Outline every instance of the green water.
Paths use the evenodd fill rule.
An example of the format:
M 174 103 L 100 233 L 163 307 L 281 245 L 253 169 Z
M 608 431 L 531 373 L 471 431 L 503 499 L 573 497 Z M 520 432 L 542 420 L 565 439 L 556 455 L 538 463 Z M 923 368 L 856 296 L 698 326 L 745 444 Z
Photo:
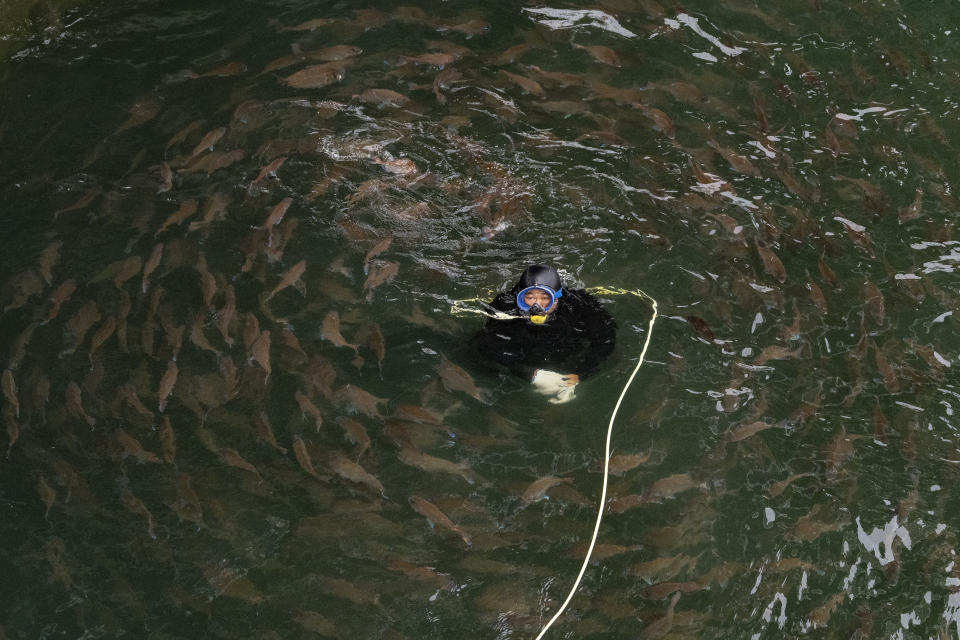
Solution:
M 337 3 L 127 3 L 70 9 L 14 7 L 6 16 L 0 72 L 1 350 L 5 372 L 1 473 L 0 638 L 374 638 L 533 638 L 571 589 L 597 514 L 605 423 L 645 339 L 650 307 L 638 296 L 599 294 L 619 324 L 617 354 L 564 405 L 549 405 L 522 381 L 476 363 L 466 344 L 483 317 L 451 314 L 451 300 L 488 298 L 533 261 L 554 262 L 572 285 L 642 288 L 661 305 L 647 359 L 625 400 L 612 438 L 615 453 L 645 460 L 612 478 L 599 548 L 575 598 L 548 638 L 960 638 L 956 537 L 958 301 L 954 236 L 960 11 L 949 2 L 666 3 L 613 0 L 580 8 L 450 2 L 409 5 Z M 298 89 L 292 74 L 346 52 L 335 45 L 357 46 L 328 85 Z M 430 501 L 460 529 L 431 527 L 410 496 Z M 545 475 L 564 479 L 541 499 L 525 505 L 524 490 Z M 463 367 L 483 390 L 476 398 L 457 388 L 446 363 Z M 370 440 L 369 451 L 345 439 L 342 418 L 353 418 Z M 49 298 L 70 279 L 76 287 L 55 314 Z M 284 197 L 291 206 L 271 231 L 261 227 Z M 405 157 L 417 173 L 398 175 L 380 166 Z M 301 283 L 269 294 L 303 260 Z M 161 382 L 174 361 L 179 375 L 164 403 Z M 270 331 L 269 366 L 253 341 Z M 383 400 L 365 412 L 356 388 Z M 175 452 L 164 444 L 165 419 L 176 438 Z M 145 280 L 144 268 L 156 250 L 162 260 Z

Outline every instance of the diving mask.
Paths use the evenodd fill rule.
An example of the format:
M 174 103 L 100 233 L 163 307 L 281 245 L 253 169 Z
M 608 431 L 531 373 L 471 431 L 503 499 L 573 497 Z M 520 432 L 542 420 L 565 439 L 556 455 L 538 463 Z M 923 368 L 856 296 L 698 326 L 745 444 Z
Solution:
M 562 295 L 562 290 L 555 291 L 544 285 L 535 285 L 521 290 L 517 295 L 517 305 L 521 311 L 527 313 L 531 322 L 535 324 L 543 324 L 546 320 L 546 314 L 552 311 L 556 305 L 557 301 Z

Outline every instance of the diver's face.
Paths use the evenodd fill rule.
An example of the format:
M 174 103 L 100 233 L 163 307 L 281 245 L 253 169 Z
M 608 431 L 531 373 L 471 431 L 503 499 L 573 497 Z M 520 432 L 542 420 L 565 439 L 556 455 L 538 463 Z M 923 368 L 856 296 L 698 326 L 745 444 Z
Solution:
M 545 291 L 538 289 L 532 289 L 525 293 L 523 299 L 525 304 L 531 307 L 538 304 L 541 309 L 546 309 L 551 304 L 552 300 L 551 296 Z M 555 306 L 544 313 L 549 314 L 557 307 Z

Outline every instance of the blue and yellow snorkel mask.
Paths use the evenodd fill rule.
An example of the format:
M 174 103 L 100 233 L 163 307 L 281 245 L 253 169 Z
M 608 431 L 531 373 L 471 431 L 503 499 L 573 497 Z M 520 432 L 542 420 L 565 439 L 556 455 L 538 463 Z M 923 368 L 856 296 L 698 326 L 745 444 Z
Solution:
M 540 325 L 545 323 L 548 313 L 552 311 L 563 294 L 562 289 L 555 290 L 545 285 L 538 284 L 524 288 L 517 295 L 516 299 L 518 308 L 528 315 L 530 321 L 534 324 Z

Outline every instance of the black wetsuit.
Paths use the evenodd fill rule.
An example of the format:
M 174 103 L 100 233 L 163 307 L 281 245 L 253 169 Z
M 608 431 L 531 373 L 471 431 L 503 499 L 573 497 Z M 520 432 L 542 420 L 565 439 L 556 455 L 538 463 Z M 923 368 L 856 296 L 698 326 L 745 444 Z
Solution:
M 473 346 L 483 359 L 507 366 L 514 373 L 530 381 L 537 369 L 545 369 L 564 374 L 575 373 L 582 379 L 594 373 L 615 348 L 616 324 L 610 315 L 596 299 L 583 290 L 564 290 L 562 297 L 558 299 L 556 310 L 549 314 L 547 321 L 541 325 L 535 325 L 522 315 L 516 300 L 517 290 L 499 293 L 490 305 L 499 312 L 518 315 L 517 319 L 503 320 L 490 318 L 473 340 Z

